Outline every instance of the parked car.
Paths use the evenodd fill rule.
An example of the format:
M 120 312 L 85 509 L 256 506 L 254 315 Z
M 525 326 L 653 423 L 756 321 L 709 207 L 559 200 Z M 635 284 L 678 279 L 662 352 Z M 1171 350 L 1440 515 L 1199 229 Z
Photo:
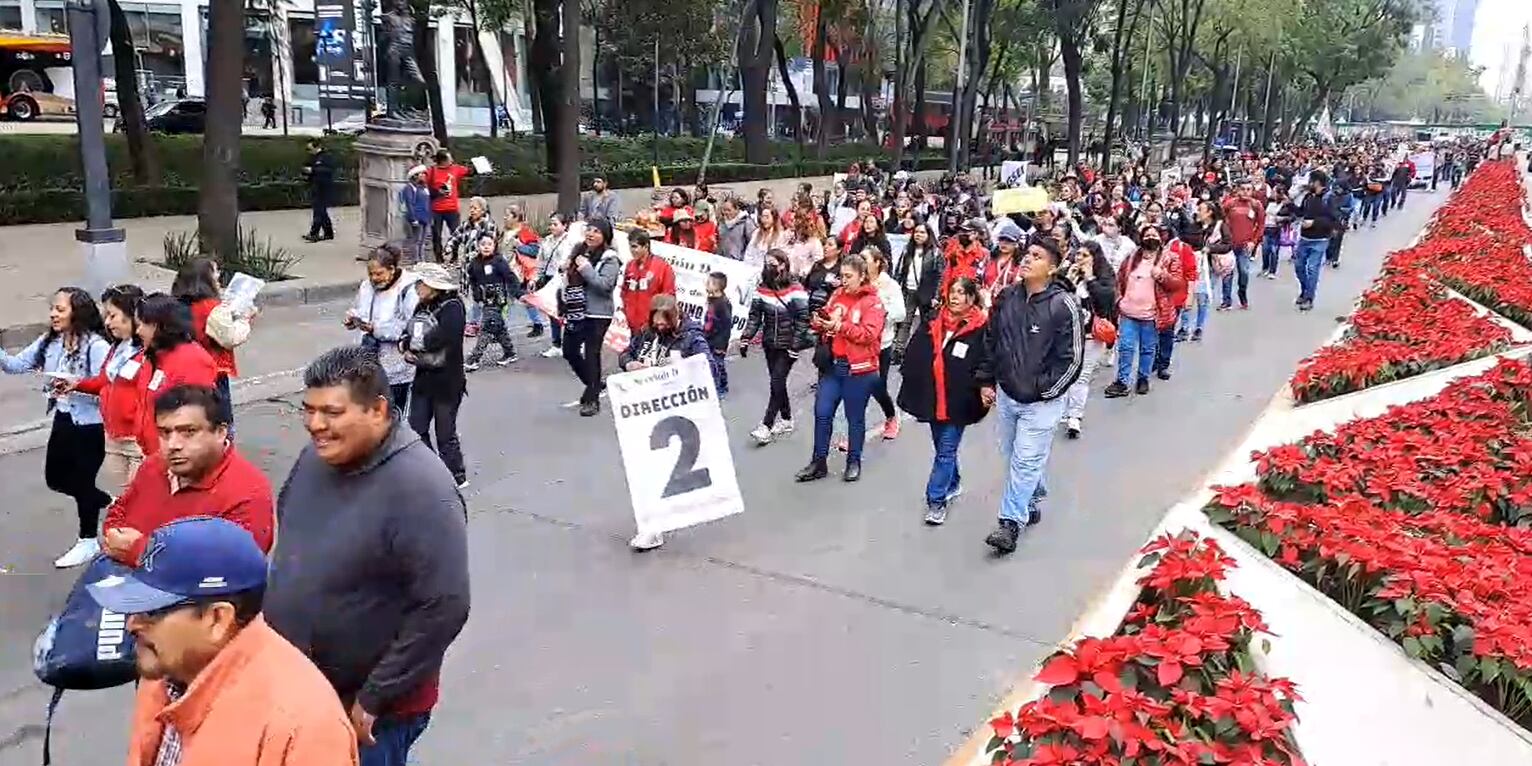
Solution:
M 149 108 L 145 114 L 147 128 L 152 132 L 175 134 L 181 133 L 200 134 L 205 130 L 207 106 L 205 101 L 199 98 L 181 98 L 162 101 Z M 123 120 L 120 115 L 113 123 L 113 132 L 123 131 Z

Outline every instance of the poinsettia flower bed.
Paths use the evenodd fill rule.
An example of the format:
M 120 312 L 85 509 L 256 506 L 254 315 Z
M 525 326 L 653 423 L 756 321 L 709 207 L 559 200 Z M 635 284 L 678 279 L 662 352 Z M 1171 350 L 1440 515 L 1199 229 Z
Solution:
M 1428 235 L 1418 245 L 1391 258 L 1395 268 L 1427 271 L 1445 284 L 1523 326 L 1532 328 L 1532 266 L 1523 247 L 1532 241 L 1532 231 L 1521 214 L 1523 197 L 1519 168 L 1512 163 L 1499 161 L 1483 164 L 1438 213 Z
M 1260 614 L 1244 600 L 1219 592 L 1218 584 L 1235 564 L 1215 543 L 1190 532 L 1159 537 L 1144 548 L 1144 566 L 1154 566 L 1139 582 L 1141 593 L 1116 634 L 1108 638 L 1087 638 L 1049 659 L 1035 679 L 1052 687 L 1046 695 L 990 721 L 994 735 L 986 748 L 992 763 L 1010 766 L 1235 763 L 1303 766 L 1291 733 L 1298 694 L 1291 681 L 1263 677 L 1255 667 L 1251 653 L 1256 634 L 1268 631 Z
M 1505 360 L 1484 375 L 1455 382 L 1434 398 L 1390 409 L 1385 415 L 1344 424 L 1333 434 L 1321 433 L 1256 454 L 1257 482 L 1219 489 L 1205 510 L 1210 519 L 1228 529 L 1401 645 L 1407 654 L 1435 666 L 1525 728 L 1532 729 L 1532 528 L 1532 365 Z
M 1290 385 L 1295 399 L 1301 405 L 1427 372 L 1506 350 L 1510 346 L 1511 334 L 1505 327 L 1477 313 L 1471 305 L 1451 297 L 1445 288 L 1416 271 L 1387 271 L 1362 297 L 1346 337 L 1301 361 Z

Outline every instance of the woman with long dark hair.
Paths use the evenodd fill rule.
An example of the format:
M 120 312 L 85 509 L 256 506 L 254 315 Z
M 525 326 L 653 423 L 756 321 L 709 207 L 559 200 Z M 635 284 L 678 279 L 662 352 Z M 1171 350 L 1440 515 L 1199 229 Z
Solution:
M 758 332 L 761 337 L 769 380 L 769 397 L 763 420 L 749 435 L 758 443 L 764 445 L 778 437 L 790 435 L 794 429 L 787 385 L 787 379 L 799 351 L 811 345 L 807 330 L 809 314 L 808 294 L 793 275 L 790 256 L 780 249 L 768 252 L 756 294 L 752 299 L 747 320 L 739 344 L 741 358 L 745 357 Z
M 819 383 L 816 391 L 814 444 L 810 463 L 796 474 L 798 482 L 814 481 L 828 475 L 827 460 L 835 412 L 843 403 L 848 427 L 848 447 L 844 481 L 853 482 L 860 479 L 862 450 L 865 440 L 865 409 L 878 379 L 878 363 L 885 316 L 876 288 L 872 284 L 868 264 L 862 256 L 853 254 L 840 258 L 840 284 L 823 308 L 811 315 L 810 326 L 820 338 L 815 360 L 820 372 Z
M 161 395 L 180 385 L 215 387 L 219 374 L 216 360 L 197 339 L 193 326 L 193 315 L 184 302 L 163 293 L 153 293 L 144 297 L 138 308 L 137 331 L 149 369 L 139 374 L 149 374 L 140 391 L 138 438 L 146 456 L 156 453 L 159 448 L 158 432 L 154 420 L 154 404 Z M 224 400 L 224 392 L 219 390 L 219 404 L 226 412 L 232 410 L 232 404 Z
M 221 275 L 217 263 L 207 258 L 196 258 L 179 271 L 172 285 L 171 294 L 190 308 L 192 329 L 195 339 L 208 353 L 214 362 L 217 374 L 214 386 L 220 395 L 226 421 L 232 435 L 234 423 L 230 380 L 238 374 L 234 349 L 249 337 L 251 316 L 236 315 L 226 308 L 221 308 Z
M 105 437 L 105 469 L 119 492 L 127 486 L 146 455 L 138 440 L 139 409 L 142 389 L 149 377 L 142 347 L 137 334 L 137 314 L 144 292 L 134 284 L 108 287 L 101 297 L 101 306 L 106 329 L 114 341 L 100 373 L 72 384 L 59 380 L 59 392 L 75 391 L 99 396 Z
M 48 488 L 75 500 L 78 527 L 77 542 L 54 562 L 56 568 L 68 568 L 89 562 L 100 550 L 97 535 L 101 511 L 112 499 L 96 485 L 96 476 L 104 460 L 105 439 L 98 397 L 81 392 L 57 393 L 53 383 L 48 384 L 48 410 L 54 415 L 45 457 L 45 481 Z M 99 311 L 90 295 L 78 287 L 64 287 L 57 291 L 50 306 L 48 330 L 15 356 L 0 349 L 0 369 L 9 374 L 36 372 L 70 383 L 99 374 L 110 352 Z
M 987 314 L 981 304 L 980 288 L 972 278 L 954 279 L 945 305 L 917 327 L 904 351 L 898 405 L 918 421 L 929 424 L 934 452 L 933 462 L 925 491 L 926 524 L 937 525 L 945 523 L 949 503 L 961 493 L 961 474 L 958 461 L 959 447 L 966 428 L 981 421 L 988 412 L 979 380 L 991 377 L 993 364 L 989 354 Z

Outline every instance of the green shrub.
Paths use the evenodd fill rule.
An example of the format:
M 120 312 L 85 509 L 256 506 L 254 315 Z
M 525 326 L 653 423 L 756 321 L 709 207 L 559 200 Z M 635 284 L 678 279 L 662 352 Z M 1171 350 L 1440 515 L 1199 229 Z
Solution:
M 261 238 L 254 230 L 241 227 L 238 233 L 238 247 L 235 255 L 220 258 L 213 256 L 218 261 L 220 273 L 229 278 L 235 273 L 243 273 L 268 281 L 279 281 L 293 278 L 291 269 L 302 258 L 275 244 L 268 238 Z M 163 240 L 164 268 L 178 271 L 195 258 L 209 254 L 210 250 L 197 232 L 168 232 Z

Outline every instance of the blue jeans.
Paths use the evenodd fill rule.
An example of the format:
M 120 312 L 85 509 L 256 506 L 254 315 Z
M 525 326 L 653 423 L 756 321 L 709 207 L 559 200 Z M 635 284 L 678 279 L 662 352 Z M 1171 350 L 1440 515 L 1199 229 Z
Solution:
M 1154 320 L 1143 320 L 1122 316 L 1118 326 L 1119 334 L 1117 346 L 1117 382 L 1127 385 L 1134 383 L 1135 361 L 1137 361 L 1137 378 L 1147 378 L 1154 362 L 1158 340 L 1158 333 Z
M 933 462 L 925 493 L 927 506 L 946 506 L 947 498 L 961 485 L 961 474 L 959 466 L 959 449 L 965 426 L 933 421 L 929 424 L 934 451 Z
M 816 392 L 814 411 L 815 417 L 814 442 L 812 457 L 816 461 L 824 461 L 828 455 L 833 428 L 833 420 L 837 407 L 843 403 L 848 429 L 848 463 L 859 463 L 865 441 L 865 413 L 867 403 L 878 380 L 876 369 L 857 375 L 850 374 L 848 362 L 837 358 L 830 372 L 821 374 Z
M 1365 194 L 1362 200 L 1360 219 L 1365 220 L 1371 223 L 1376 223 L 1383 205 L 1383 198 L 1384 196 L 1382 192 L 1375 194 Z
M 1210 293 L 1202 289 L 1203 283 L 1199 278 L 1197 288 L 1194 295 L 1195 311 L 1195 329 L 1200 331 L 1204 329 L 1208 315 L 1211 302 L 1211 297 Z M 1188 333 L 1192 329 L 1194 313 L 1192 309 L 1183 309 L 1177 325 L 1177 333 Z
M 1300 301 L 1313 302 L 1321 269 L 1330 242 L 1328 238 L 1318 239 L 1300 238 L 1296 249 L 1294 261 L 1296 275 L 1300 286 Z
M 378 718 L 371 729 L 376 744 L 360 748 L 360 766 L 406 766 L 410 749 L 417 739 L 423 734 L 430 722 L 431 712 L 402 717 L 387 716 Z
M 1045 473 L 1054 438 L 1054 432 L 1065 410 L 1065 398 L 1023 404 L 1016 402 L 997 387 L 1000 451 L 1009 461 L 1007 481 L 1001 500 L 999 518 L 1012 520 L 1024 526 L 1028 516 L 1028 509 L 1046 496 Z
M 1248 306 L 1248 290 L 1252 257 L 1251 252 L 1254 248 L 1254 244 L 1235 247 L 1236 271 L 1222 278 L 1222 298 L 1221 305 L 1226 308 L 1232 306 L 1232 295 L 1237 277 L 1238 296 L 1241 306 Z
M 1169 327 L 1159 331 L 1154 358 L 1153 369 L 1158 372 L 1169 370 L 1172 358 L 1173 350 L 1176 343 L 1176 327 L 1186 320 L 1190 312 L 1185 308 L 1178 310 L 1177 321 Z
M 1269 227 L 1264 230 L 1261 244 L 1262 250 L 1262 274 L 1277 274 L 1279 265 L 1280 227 Z
M 542 313 L 532 306 L 527 304 L 522 304 L 530 324 L 534 327 L 541 327 L 543 324 L 543 317 Z

